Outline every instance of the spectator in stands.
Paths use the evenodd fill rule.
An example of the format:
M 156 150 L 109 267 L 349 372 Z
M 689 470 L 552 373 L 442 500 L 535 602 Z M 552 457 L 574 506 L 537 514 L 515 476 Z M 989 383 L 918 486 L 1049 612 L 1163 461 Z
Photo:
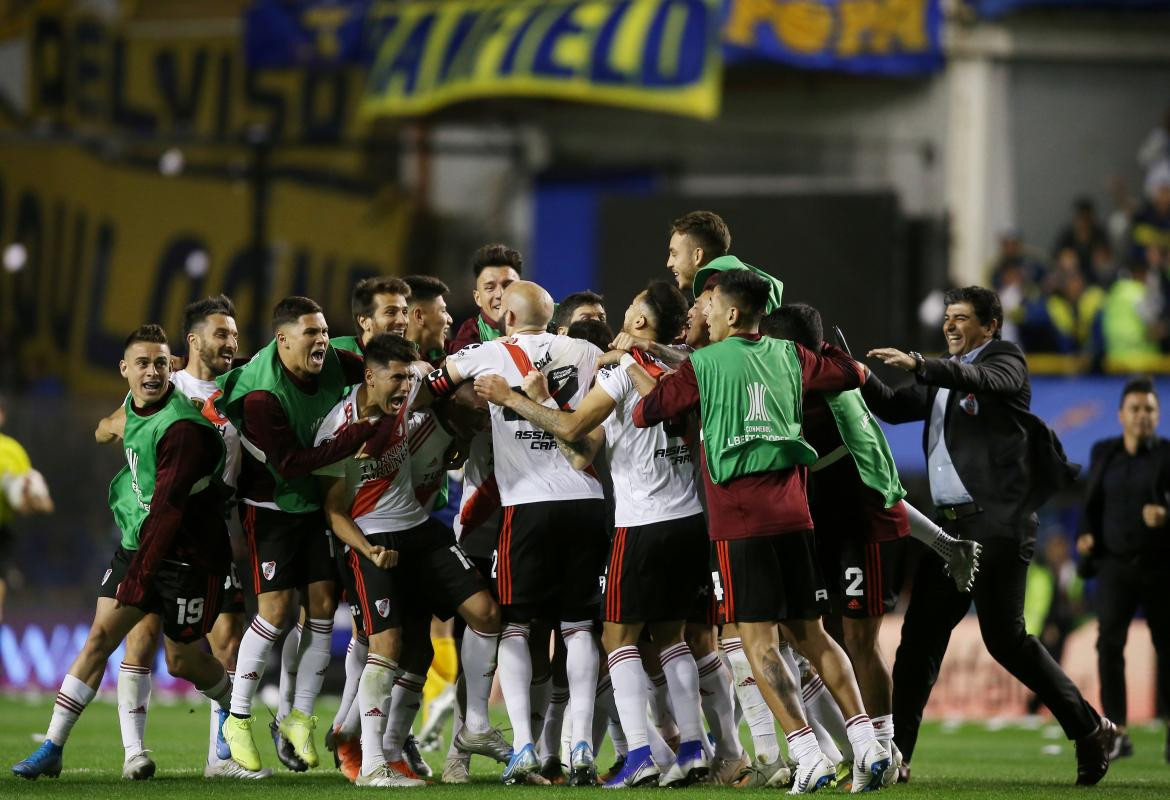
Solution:
M 1162 265 L 1157 248 L 1147 248 L 1144 258 L 1133 263 L 1129 271 L 1121 276 L 1109 290 L 1103 309 L 1102 326 L 1106 357 L 1115 362 L 1123 362 L 1140 369 L 1143 360 L 1159 354 L 1163 325 L 1161 318 L 1164 302 L 1158 274 Z
M 1131 241 L 1136 254 L 1149 247 L 1157 247 L 1164 251 L 1170 251 L 1170 161 L 1165 161 L 1153 168 L 1147 178 L 1145 186 L 1147 201 L 1134 215 L 1131 228 Z
M 1093 252 L 1095 247 L 1108 244 L 1106 232 L 1097 219 L 1093 201 L 1087 197 L 1079 197 L 1074 201 L 1072 220 L 1062 229 L 1057 237 L 1052 250 L 1053 259 L 1059 259 L 1063 252 L 1070 250 L 1075 254 L 1079 268 L 1087 283 L 1097 283 L 1097 277 L 1093 269 Z
M 1170 108 L 1165 114 L 1161 123 L 1151 131 L 1139 149 L 1138 158 L 1139 164 L 1147 170 L 1147 174 L 1160 164 L 1170 162 Z
M 1083 581 L 1077 574 L 1076 565 L 1071 557 L 1069 540 L 1063 530 L 1055 529 L 1044 539 L 1041 556 L 1028 567 L 1024 613 L 1026 629 L 1038 638 L 1057 663 L 1061 662 L 1068 635 L 1083 621 Z M 1028 701 L 1028 712 L 1035 715 L 1042 704 L 1035 694 Z
M 1026 288 L 1034 287 L 1042 281 L 1046 271 L 1042 260 L 1037 253 L 1025 244 L 1021 233 L 1014 229 L 1008 229 L 1000 235 L 998 253 L 991 266 L 990 273 L 991 282 L 997 293 L 1004 282 L 1013 282 L 1018 271 L 1022 276 L 1022 285 Z

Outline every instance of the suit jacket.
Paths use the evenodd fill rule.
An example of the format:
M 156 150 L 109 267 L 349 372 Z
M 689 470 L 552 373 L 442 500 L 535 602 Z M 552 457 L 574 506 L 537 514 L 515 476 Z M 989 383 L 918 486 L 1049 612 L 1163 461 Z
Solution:
M 991 519 L 1008 526 L 1029 516 L 1057 490 L 1072 483 L 1080 467 L 1068 462 L 1058 438 L 1044 422 L 1029 412 L 1031 392 L 1026 359 L 1018 346 L 1008 341 L 992 340 L 969 365 L 949 358 L 927 359 L 914 384 L 892 390 L 872 374 L 862 388 L 864 399 L 877 416 L 890 423 L 924 420 L 923 451 L 928 456 L 929 420 L 939 388 L 951 389 L 946 405 L 943 433 L 953 464 L 964 486 Z
M 1114 456 L 1124 451 L 1124 442 L 1121 436 L 1099 440 L 1092 447 L 1088 472 L 1084 511 L 1081 522 L 1080 532 L 1094 534 L 1094 545 L 1090 557 L 1096 560 L 1107 555 L 1103 527 L 1103 482 L 1105 471 Z M 1150 503 L 1159 503 L 1170 506 L 1170 440 L 1157 436 L 1151 446 L 1158 461 L 1155 480 L 1150 487 Z

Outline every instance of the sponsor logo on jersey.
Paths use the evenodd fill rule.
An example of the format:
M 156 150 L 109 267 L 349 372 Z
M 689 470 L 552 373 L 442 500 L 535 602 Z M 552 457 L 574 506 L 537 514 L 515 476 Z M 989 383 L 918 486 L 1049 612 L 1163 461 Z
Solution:
M 378 613 L 382 618 L 387 618 L 390 612 L 390 602 L 388 598 L 381 598 L 376 601 L 375 606 Z
M 112 574 L 112 569 L 108 567 L 105 572 L 100 584 L 104 586 Z
M 861 604 L 859 600 L 855 598 L 851 598 L 847 603 L 847 607 L 851 610 L 861 610 Z
M 276 561 L 267 561 L 261 563 L 261 570 L 263 575 L 266 580 L 270 581 L 274 578 L 276 570 Z
M 396 445 L 390 450 L 374 460 L 368 460 L 360 462 L 360 478 L 361 482 L 393 477 L 402 465 L 409 457 L 409 451 L 405 437 L 400 439 Z M 396 436 L 402 437 L 404 432 L 400 430 L 396 432 Z
M 529 449 L 538 450 L 555 450 L 557 447 L 554 434 L 541 430 L 520 430 L 515 432 L 514 436 L 515 440 L 524 441 L 530 441 Z
M 680 445 L 656 449 L 653 457 L 656 459 L 665 459 L 669 460 L 671 464 L 676 464 L 691 463 L 693 459 L 690 449 L 688 445 Z

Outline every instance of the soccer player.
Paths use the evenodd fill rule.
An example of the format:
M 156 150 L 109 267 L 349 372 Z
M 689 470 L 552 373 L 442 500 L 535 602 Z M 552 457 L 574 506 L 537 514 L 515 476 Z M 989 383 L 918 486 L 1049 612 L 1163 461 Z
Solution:
M 393 433 L 382 447 L 370 450 L 368 459 L 350 458 L 317 472 L 326 478 L 325 503 L 329 524 L 339 539 L 347 545 L 370 649 L 358 690 L 362 727 L 362 768 L 355 784 L 378 786 L 417 786 L 423 783 L 388 764 L 383 747 L 393 678 L 404 643 L 404 626 L 420 626 L 424 640 L 432 613 L 447 619 L 456 609 L 470 626 L 462 648 L 468 679 L 467 715 L 457 741 L 462 750 L 504 759 L 510 750 L 488 721 L 488 704 L 500 626 L 499 609 L 482 578 L 457 545 L 450 530 L 430 517 L 420 503 L 412 481 L 408 416 L 414 346 L 403 338 L 385 333 L 367 341 L 365 379 L 345 396 L 323 420 L 315 438 L 319 446 L 367 418 L 390 418 Z
M 61 774 L 64 747 L 75 722 L 96 694 L 108 659 L 127 634 L 148 613 L 161 615 L 167 664 L 172 675 L 189 681 L 214 703 L 226 703 L 232 684 L 222 664 L 199 647 L 216 615 L 231 555 L 223 511 L 227 495 L 220 480 L 225 462 L 224 442 L 213 426 L 170 381 L 170 354 L 165 333 L 159 325 L 142 325 L 127 337 L 120 369 L 130 388 L 125 403 L 124 452 L 128 463 L 111 482 L 109 497 L 111 510 L 123 536 L 101 583 L 95 616 L 87 641 L 63 680 L 45 740 L 33 754 L 13 767 L 13 774 L 30 779 Z
M 403 336 L 415 344 L 422 358 L 436 368 L 446 356 L 446 344 L 453 321 L 448 312 L 445 297 L 451 290 L 444 282 L 434 277 L 423 275 L 410 275 L 403 279 L 410 289 L 407 312 L 408 324 Z
M 380 427 L 361 421 L 319 448 L 312 445 L 317 423 L 336 403 L 347 387 L 363 379 L 365 370 L 360 357 L 331 347 L 326 321 L 319 305 L 309 298 L 291 296 L 278 302 L 272 316 L 273 340 L 244 365 L 216 379 L 222 391 L 214 406 L 239 429 L 245 450 L 240 477 L 241 515 L 249 546 L 252 584 L 260 610 L 241 640 L 229 719 L 222 725 L 233 759 L 249 771 L 262 768 L 252 733 L 251 706 L 269 654 L 293 610 L 298 587 L 308 587 L 302 602 L 308 608 L 301 642 L 293 708 L 278 727 L 309 767 L 317 766 L 318 758 L 312 734 L 316 723 L 311 712 L 329 661 L 337 576 L 321 509 L 321 492 L 311 472 L 352 454 L 373 438 L 374 444 L 390 436 L 389 421 Z
M 470 344 L 489 342 L 505 334 L 501 308 L 503 293 L 512 283 L 519 280 L 522 273 L 522 258 L 519 252 L 500 244 L 488 244 L 477 250 L 472 259 L 472 269 L 475 279 L 473 299 L 479 310 L 479 314 L 465 321 L 458 330 L 454 338 L 447 345 L 447 351 L 451 354 L 458 352 Z
M 591 629 L 600 601 L 599 583 L 608 543 L 602 486 L 594 476 L 573 466 L 591 463 L 600 435 L 591 444 L 567 446 L 507 409 L 492 406 L 492 427 L 496 474 L 504 510 L 495 578 L 506 625 L 501 637 L 499 658 L 501 686 L 513 728 L 515 753 L 504 772 L 504 782 L 546 782 L 536 774 L 541 765 L 533 744 L 530 691 L 533 667 L 528 648 L 531 623 L 540 617 L 558 618 L 566 646 L 573 742 L 569 783 L 590 784 L 597 780 L 590 738 L 599 660 Z M 444 367 L 428 376 L 426 387 L 432 395 L 442 397 L 464 380 L 490 373 L 501 374 L 516 388 L 533 368 L 548 375 L 554 401 L 560 407 L 577 408 L 592 383 L 600 350 L 589 343 L 546 332 L 554 310 L 550 295 L 534 283 L 518 280 L 505 290 L 500 308 L 508 338 L 467 348 L 448 358 Z
M 724 256 L 730 251 L 731 235 L 727 225 L 717 213 L 699 210 L 688 213 L 673 221 L 668 246 L 668 259 L 666 266 L 676 280 L 680 290 L 688 291 L 692 289 L 697 271 L 715 259 Z
M 405 336 L 409 323 L 408 304 L 411 294 L 410 286 L 401 279 L 392 277 L 360 279 L 351 290 L 351 310 L 358 335 L 337 337 L 330 341 L 334 348 L 361 354 L 364 343 L 377 333 L 392 333 Z
M 814 791 L 834 778 L 836 768 L 821 752 L 800 708 L 791 702 L 796 696 L 793 680 L 777 649 L 776 624 L 782 621 L 790 637 L 816 667 L 849 718 L 847 731 L 854 750 L 854 792 L 877 787 L 890 762 L 864 710 L 847 657 L 820 627 L 821 598 L 825 594 L 815 557 L 811 520 L 805 494 L 806 468 L 817 456 L 800 435 L 800 404 L 803 391 L 842 391 L 860 386 L 862 371 L 850 357 L 828 346 L 819 355 L 791 343 L 761 337 L 757 328 L 771 297 L 769 283 L 748 269 L 734 268 L 719 274 L 705 314 L 712 345 L 697 351 L 677 372 L 665 377 L 634 409 L 634 423 L 644 428 L 698 409 L 703 424 L 702 467 L 707 493 L 710 535 L 715 539 L 727 621 L 736 623 L 751 665 L 766 700 L 789 737 L 790 751 L 798 763 L 793 792 Z
M 603 297 L 595 292 L 587 290 L 572 293 L 563 298 L 556 307 L 552 324 L 557 334 L 562 335 L 568 335 L 569 327 L 575 323 L 586 320 L 594 320 L 605 323 L 607 319 Z
M 699 675 L 694 659 L 683 640 L 684 616 L 705 586 L 708 546 L 705 521 L 694 480 L 690 450 L 682 437 L 686 426 L 676 421 L 642 430 L 634 426 L 630 415 L 641 396 L 634 383 L 663 372 L 664 365 L 639 350 L 621 356 L 621 363 L 603 367 L 594 386 L 572 414 L 544 405 L 546 378 L 536 370 L 525 376 L 525 390 L 533 393 L 532 399 L 512 391 L 503 377 L 487 374 L 476 379 L 477 392 L 492 402 L 510 409 L 566 442 L 578 441 L 600 426 L 605 434 L 615 494 L 615 523 L 617 531 L 611 548 L 604 600 L 604 645 L 609 655 L 609 674 L 629 753 L 621 770 L 606 785 L 612 788 L 658 782 L 664 785 L 682 785 L 706 776 L 709 764 L 701 742 L 704 735 L 699 710 Z M 648 680 L 637 646 L 642 630 L 648 626 L 659 652 L 682 740 L 678 753 L 662 777 L 652 755 L 647 727 Z M 624 315 L 623 331 L 667 344 L 681 333 L 688 306 L 680 291 L 672 284 L 658 280 L 637 295 Z

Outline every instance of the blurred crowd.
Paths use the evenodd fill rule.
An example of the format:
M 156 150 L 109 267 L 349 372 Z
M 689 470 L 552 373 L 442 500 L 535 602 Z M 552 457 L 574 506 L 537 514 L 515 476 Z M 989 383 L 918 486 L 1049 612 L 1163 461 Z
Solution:
M 1093 370 L 1152 368 L 1163 354 L 1170 353 L 1170 110 L 1160 126 L 1151 131 L 1137 155 L 1145 174 L 1140 198 L 1132 197 L 1121 178 L 1114 179 L 1110 188 L 1112 207 L 1103 214 L 1087 196 L 1072 202 L 1071 217 L 1061 229 L 1047 254 L 1029 245 L 1018 230 L 1001 234 L 998 254 L 990 266 L 990 281 L 1000 294 L 1005 312 L 1004 334 L 1028 352 L 1084 356 Z

